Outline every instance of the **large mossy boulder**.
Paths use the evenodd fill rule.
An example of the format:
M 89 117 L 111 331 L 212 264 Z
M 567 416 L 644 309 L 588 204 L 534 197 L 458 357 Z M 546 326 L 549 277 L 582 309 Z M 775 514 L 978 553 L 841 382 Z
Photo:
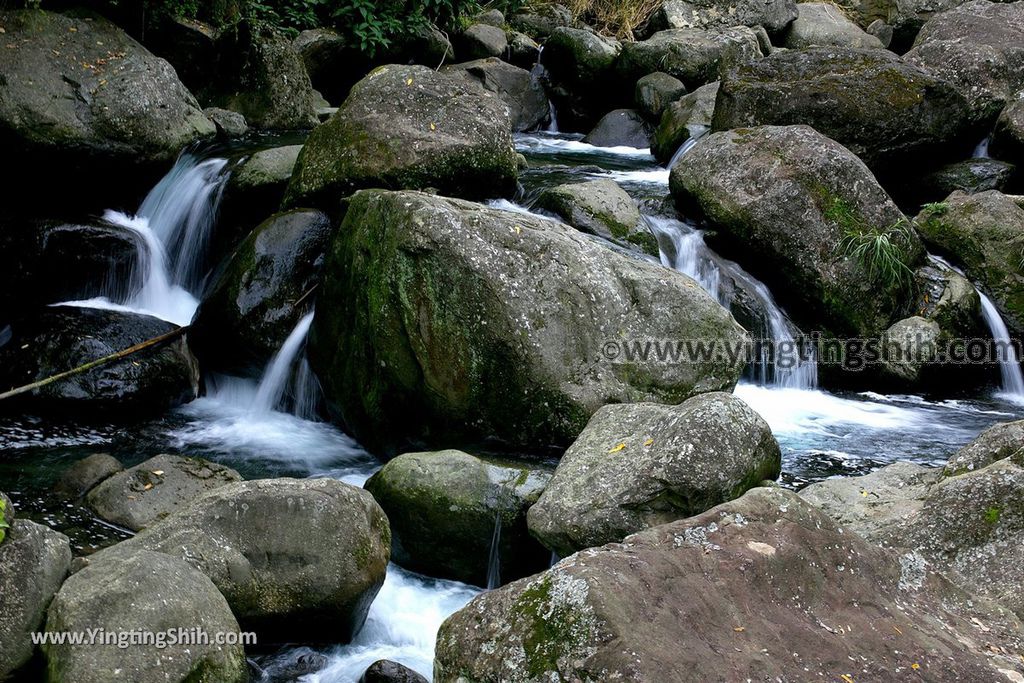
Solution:
M 725 251 L 734 253 L 771 287 L 780 303 L 795 315 L 800 326 L 843 334 L 867 335 L 881 332 L 899 317 L 910 296 L 903 281 L 885 279 L 865 262 L 848 254 L 843 240 L 867 239 L 872 235 L 888 235 L 897 257 L 909 271 L 925 256 L 922 245 L 895 204 L 877 182 L 865 165 L 846 148 L 807 126 L 764 126 L 717 133 L 701 138 L 673 167 L 670 179 L 672 194 L 685 207 L 697 210 L 720 231 L 718 242 Z
M 658 32 L 646 40 L 624 44 L 619 58 L 616 63 L 616 71 L 623 80 L 631 84 L 651 73 L 664 72 L 682 81 L 687 88 L 691 90 L 718 79 L 722 73 L 733 67 L 761 58 L 762 54 L 757 34 L 747 27 L 736 26 L 730 28 L 700 29 L 680 28 Z
M 952 158 L 975 142 L 964 135 L 970 130 L 967 102 L 953 86 L 885 50 L 838 47 L 819 47 L 775 52 L 766 58 L 737 67 L 722 78 L 713 121 L 715 131 L 763 125 L 807 125 L 847 147 L 877 172 L 892 167 L 906 168 L 933 158 Z
M 907 61 L 944 80 L 959 90 L 970 104 L 972 118 L 981 125 L 989 126 L 1005 104 L 1024 88 L 1024 2 L 990 2 L 986 0 L 973 0 L 930 18 L 918 35 L 912 50 L 905 55 Z
M 664 0 L 649 21 L 647 26 L 648 30 L 657 31 L 684 28 L 727 28 L 740 25 L 752 27 L 761 26 L 771 33 L 779 33 L 797 17 L 798 5 L 794 0 Z
M 919 233 L 932 249 L 950 258 L 988 294 L 1012 331 L 1018 334 L 1024 333 L 1024 271 L 1021 267 L 1021 254 L 1024 250 L 1024 200 L 995 191 L 983 192 L 971 195 L 959 191 L 953 193 L 943 202 L 925 207 L 915 220 Z
M 448 451 L 403 454 L 385 464 L 365 485 L 387 515 L 392 529 L 392 561 L 423 574 L 489 587 L 502 581 L 514 580 L 547 568 L 551 553 L 531 537 L 526 526 L 526 510 L 536 502 L 551 475 L 550 469 L 508 461 L 484 459 L 459 451 Z
M 249 680 L 247 663 L 241 642 L 229 645 L 214 642 L 219 634 L 239 634 L 241 630 L 227 603 L 210 579 L 180 559 L 153 552 L 140 552 L 117 561 L 96 562 L 70 576 L 50 605 L 46 626 L 47 633 L 99 633 L 100 643 L 75 644 L 65 641 L 44 645 L 49 680 L 88 683 L 106 683 L 117 680 L 159 680 L 171 683 L 243 683 Z M 209 642 L 171 642 L 167 632 L 178 633 L 205 632 Z M 142 634 L 137 637 L 164 638 L 162 645 L 130 643 L 122 645 L 130 633 Z M 112 642 L 103 642 L 104 636 L 115 638 Z
M 235 251 L 221 270 L 197 312 L 190 330 L 190 343 L 205 369 L 258 377 L 310 306 L 312 291 L 319 281 L 325 251 L 332 232 L 332 225 L 326 215 L 318 211 L 297 209 L 274 215 L 258 226 Z
M 0 347 L 0 385 L 6 390 L 41 380 L 174 332 L 177 326 L 151 316 L 125 312 L 67 306 L 56 306 L 42 309 L 12 323 L 9 336 Z M 77 413 L 101 412 L 111 419 L 155 415 L 194 399 L 198 391 L 198 366 L 182 337 L 178 336 L 123 358 L 43 386 L 8 402 L 27 408 L 49 412 L 73 410 Z
M 102 190 L 111 202 L 110 187 L 124 191 L 126 199 L 158 177 L 188 143 L 215 136 L 216 130 L 167 62 L 156 57 L 110 22 L 96 15 L 62 14 L 38 10 L 0 10 L 0 24 L 4 29 L 0 66 L 0 143 L 10 173 L 5 175 L 6 196 L 15 204 L 23 197 L 39 197 L 40 187 L 61 186 L 64 200 Z
M 616 109 L 603 116 L 583 140 L 585 143 L 600 147 L 631 147 L 641 149 L 648 149 L 653 128 L 638 110 L 632 109 Z
M 147 551 L 161 552 L 184 560 L 210 578 L 226 599 L 243 629 L 257 632 L 260 643 L 303 642 L 346 642 L 361 628 L 372 601 L 383 582 L 390 553 L 390 534 L 387 518 L 368 492 L 332 479 L 268 479 L 227 484 L 195 500 L 190 506 L 144 529 L 134 537 L 91 556 L 88 563 L 117 564 Z
M 652 136 L 651 143 L 652 154 L 663 163 L 669 162 L 684 143 L 691 139 L 699 137 L 708 131 L 711 127 L 719 85 L 717 81 L 702 86 L 669 105 L 662 114 L 660 121 Z
M 46 611 L 69 571 L 72 559 L 71 548 L 67 537 L 47 527 L 30 521 L 14 519 L 14 509 L 1 493 L 0 499 L 7 503 L 1 517 L 11 527 L 4 529 L 5 537 L 0 543 L 0 680 L 8 680 L 11 675 L 30 661 L 35 650 L 32 634 L 42 630 L 46 615 Z
M 289 40 L 271 30 L 264 30 L 248 22 L 242 22 L 219 34 L 216 45 L 217 57 L 207 75 L 210 81 L 199 91 L 204 104 L 225 108 L 242 114 L 251 127 L 266 129 L 309 129 L 317 124 L 315 95 L 302 59 Z
M 493 93 L 505 103 L 509 110 L 513 132 L 521 132 L 535 129 L 548 119 L 550 112 L 548 99 L 540 82 L 531 72 L 495 58 L 490 58 L 452 65 L 444 68 L 443 72 L 462 79 L 468 84 L 479 88 L 483 91 Z
M 1008 104 L 999 115 L 992 136 L 990 148 L 991 154 L 997 158 L 1013 163 L 1019 167 L 1024 169 L 1024 90 L 1018 98 Z
M 311 133 L 301 152 L 285 198 L 285 206 L 322 205 L 334 211 L 338 200 L 362 188 L 417 189 L 433 188 L 445 194 L 479 199 L 510 194 L 516 188 L 517 166 L 508 111 L 499 97 L 427 67 L 388 65 L 378 68 L 356 85 L 337 113 Z
M 617 243 L 657 256 L 659 252 L 657 239 L 645 223 L 636 202 L 614 181 L 605 179 L 559 185 L 546 190 L 538 198 L 535 208 L 552 212 L 565 222 L 581 231 L 596 235 Z
M 567 130 L 588 131 L 602 115 L 620 103 L 614 87 L 610 87 L 615 77 L 614 68 L 623 45 L 617 40 L 600 35 L 592 30 L 572 27 L 557 27 L 545 42 L 541 62 L 545 67 L 548 78 L 548 93 L 555 105 L 559 116 L 559 126 Z
M 528 514 L 529 531 L 562 558 L 582 549 L 615 542 L 643 529 L 699 514 L 719 504 L 733 500 L 761 482 L 778 478 L 781 468 L 781 451 L 767 423 L 740 399 L 726 393 L 709 393 L 692 398 L 677 406 L 640 403 L 604 406 L 592 417 L 586 428 L 563 456 L 552 479 Z
M 191 502 L 205 493 L 230 483 L 241 481 L 241 477 L 234 469 L 198 458 L 169 455 L 158 455 L 124 471 L 118 472 L 100 482 L 87 494 L 86 503 L 101 519 L 133 531 L 138 531 L 188 506 Z
M 568 447 L 599 407 L 610 402 L 652 401 L 676 404 L 697 393 L 732 388 L 744 363 L 726 352 L 745 336 L 731 316 L 686 275 L 609 250 L 570 227 L 550 220 L 414 192 L 365 191 L 354 196 L 330 248 L 309 348 L 310 358 L 334 412 L 357 439 L 372 449 L 393 451 L 413 442 L 449 447 L 489 437 L 523 448 Z M 651 355 L 619 356 L 615 351 L 642 339 L 675 340 L 701 339 L 717 345 L 712 357 L 702 361 L 684 353 L 676 362 L 663 362 Z
M 784 46 L 791 49 L 798 49 L 816 46 L 841 46 L 857 48 L 883 48 L 881 41 L 876 37 L 867 33 L 848 17 L 839 6 L 829 2 L 802 2 L 797 4 L 798 16 L 787 28 L 783 42 Z
M 624 542 L 582 552 L 563 560 L 544 573 L 478 596 L 440 627 L 433 679 L 439 683 L 474 681 L 602 680 L 657 681 L 754 680 L 789 681 L 848 677 L 866 680 L 894 680 L 921 669 L 933 681 L 1014 680 L 1024 668 L 1017 656 L 1021 624 L 1011 613 L 971 594 L 930 570 L 918 554 L 898 555 L 864 541 L 791 492 L 776 488 L 755 488 L 737 500 L 716 507 L 698 516 L 658 526 L 626 538 Z
M 684 84 L 674 77 L 662 72 L 655 72 L 639 79 L 636 83 L 634 101 L 639 111 L 649 120 L 658 121 L 666 108 L 681 97 L 686 94 L 686 88 Z

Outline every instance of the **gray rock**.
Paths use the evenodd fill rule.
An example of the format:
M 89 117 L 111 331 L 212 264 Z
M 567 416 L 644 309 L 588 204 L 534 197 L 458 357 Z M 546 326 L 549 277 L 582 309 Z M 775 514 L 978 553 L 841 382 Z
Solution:
M 535 6 L 531 6 L 528 11 L 522 11 L 511 15 L 508 20 L 513 28 L 526 34 L 536 40 L 542 40 L 548 38 L 560 27 L 573 27 L 575 23 L 571 11 L 563 5 L 556 3 L 546 3 Z
M 967 472 L 981 469 L 997 461 L 1009 458 L 1020 459 L 1021 452 L 1024 448 L 1024 421 L 1015 421 L 994 425 L 985 430 L 971 442 L 960 449 L 950 458 L 945 467 L 944 475 L 953 476 Z
M 941 203 L 924 207 L 914 222 L 923 239 L 935 250 L 950 257 L 963 268 L 968 278 L 977 283 L 990 297 L 1012 331 L 1018 334 L 1024 331 L 1024 274 L 1020 269 L 1020 255 L 1024 250 L 1024 207 L 1018 202 L 1018 198 L 995 191 L 990 191 L 969 195 L 958 191 L 953 193 Z
M 73 645 L 66 643 L 44 645 L 50 680 L 86 683 L 108 683 L 113 680 L 224 683 L 244 683 L 249 678 L 243 645 L 218 645 L 213 642 L 216 634 L 239 633 L 240 629 L 224 598 L 206 576 L 179 559 L 155 552 L 139 552 L 118 561 L 97 562 L 72 575 L 51 603 L 46 625 L 47 632 L 87 632 L 101 628 L 100 634 L 117 635 L 132 631 L 151 633 L 160 638 L 167 631 L 202 629 L 209 638 L 209 643 L 172 643 L 163 648 L 152 645 L 118 646 L 117 641 L 110 644 Z
M 809 125 L 849 149 L 873 169 L 904 168 L 933 157 L 944 158 L 957 153 L 957 143 L 962 144 L 969 126 L 967 103 L 953 87 L 885 50 L 837 47 L 822 47 L 778 52 L 730 71 L 722 80 L 713 120 L 715 131 L 761 125 Z
M 434 680 L 438 683 L 461 681 L 616 680 L 643 681 L 764 680 L 806 680 L 808 675 L 825 678 L 837 671 L 856 671 L 859 680 L 890 680 L 918 665 L 933 681 L 1013 680 L 1024 667 L 1016 656 L 1021 624 L 1012 614 L 963 590 L 929 569 L 913 552 L 900 556 L 866 542 L 790 492 L 779 488 L 755 488 L 739 499 L 712 509 L 699 516 L 655 527 L 613 544 L 573 555 L 541 574 L 480 595 L 442 624 L 437 641 Z
M 691 90 L 708 83 L 719 79 L 720 75 L 731 68 L 761 58 L 762 54 L 757 34 L 749 28 L 742 26 L 728 28 L 701 29 L 691 28 L 670 29 L 656 33 L 647 40 L 625 44 L 616 65 L 617 73 L 628 82 L 634 82 L 651 73 L 664 72 L 680 80 Z
M 948 82 L 958 89 L 970 104 L 972 118 L 980 124 L 988 125 L 1013 96 L 1024 89 L 1024 7 L 1019 3 L 995 3 L 984 0 L 973 0 L 930 18 L 918 35 L 912 50 L 904 56 L 907 61 Z
M 697 208 L 720 231 L 719 242 L 757 268 L 754 273 L 768 281 L 782 306 L 798 315 L 798 323 L 814 329 L 866 336 L 886 329 L 906 304 L 909 293 L 900 283 L 875 278 L 865 263 L 850 257 L 839 247 L 847 235 L 887 233 L 909 269 L 922 259 L 925 250 L 912 230 L 896 230 L 907 221 L 864 164 L 847 149 L 807 126 L 762 127 L 710 134 L 702 138 L 673 167 L 670 179 L 672 195 L 686 206 Z
M 194 399 L 198 391 L 198 365 L 181 336 L 159 345 L 36 389 L 13 400 L 37 410 L 62 412 L 73 409 L 78 414 L 102 412 L 107 419 L 123 419 L 159 414 Z M 54 305 L 11 325 L 12 336 L 0 349 L 0 387 L 13 388 L 47 378 L 152 339 L 175 332 L 175 325 L 150 316 L 125 312 Z
M 218 133 L 221 137 L 230 139 L 244 136 L 248 130 L 248 125 L 243 115 L 236 112 L 211 106 L 203 111 L 211 121 L 215 124 Z
M 211 70 L 209 83 L 199 91 L 205 104 L 238 112 L 244 116 L 249 126 L 262 129 L 308 129 L 317 125 L 316 106 L 313 88 L 302 58 L 291 42 L 275 32 L 258 28 L 247 22 L 242 22 L 221 34 L 217 42 L 218 57 Z
M 505 17 L 499 9 L 493 8 L 476 15 L 473 19 L 475 23 L 487 25 L 499 28 L 503 28 L 506 23 Z
M 118 460 L 109 454 L 101 453 L 96 453 L 76 462 L 65 470 L 54 485 L 54 492 L 59 496 L 68 500 L 76 501 L 80 499 L 101 482 L 122 471 L 124 467 Z
M 609 147 L 624 146 L 645 149 L 649 147 L 652 128 L 649 124 L 637 110 L 629 109 L 618 109 L 610 112 L 601 118 L 595 126 L 584 139 L 584 142 L 601 147 Z
M 666 108 L 685 94 L 687 90 L 681 81 L 665 73 L 657 72 L 643 77 L 636 82 L 635 101 L 638 108 L 647 118 L 658 121 Z
M 878 39 L 882 46 L 888 48 L 892 42 L 894 33 L 893 27 L 881 19 L 876 19 L 869 24 L 865 30 L 869 34 Z
M 686 95 L 666 108 L 652 136 L 651 149 L 656 158 L 663 163 L 670 161 L 680 146 L 688 140 L 704 134 L 710 129 L 719 87 L 718 81 L 705 85 Z
M 331 246 L 308 352 L 327 397 L 352 434 L 371 449 L 403 449 L 408 441 L 458 444 L 488 436 L 527 448 L 568 446 L 601 404 L 648 400 L 675 404 L 699 392 L 729 389 L 737 379 L 741 363 L 718 354 L 708 361 L 664 363 L 652 357 L 617 357 L 613 347 L 640 339 L 717 339 L 722 350 L 744 339 L 742 330 L 725 310 L 686 276 L 602 247 L 572 228 L 546 219 L 419 193 L 368 191 L 355 195 Z M 403 414 L 400 424 L 383 416 Z
M 388 660 L 377 660 L 365 672 L 358 683 L 429 683 L 427 679 L 414 671 L 396 662 Z
M 350 41 L 334 29 L 321 27 L 301 31 L 292 42 L 292 47 L 302 60 L 312 87 L 326 97 L 329 102 L 335 104 L 343 101 L 349 89 L 362 75 L 361 71 L 366 71 L 365 59 L 350 45 Z
M 952 338 L 968 339 L 989 334 L 988 328 L 982 320 L 979 294 L 971 282 L 951 268 L 932 263 L 921 267 L 915 272 L 917 296 L 914 308 L 920 316 L 936 322 L 947 339 Z
M 992 137 L 990 147 L 990 153 L 997 158 L 1012 162 L 1018 166 L 1024 166 L 1024 95 L 1007 104 L 998 117 Z
M 599 409 L 561 460 L 550 483 L 528 514 L 529 531 L 562 558 L 582 549 L 623 540 L 627 535 L 654 526 L 694 515 L 740 496 L 763 480 L 776 480 L 781 470 L 781 451 L 767 423 L 741 400 L 723 392 L 696 396 L 677 406 L 650 404 L 609 405 Z
M 501 57 L 508 48 L 508 42 L 504 30 L 499 27 L 483 23 L 476 23 L 468 27 L 459 37 L 457 45 L 459 58 L 469 60 L 485 59 L 491 57 Z
M 507 34 L 508 40 L 508 47 L 506 57 L 507 61 L 516 66 L 526 69 L 531 69 L 538 61 L 540 54 L 540 45 L 533 39 L 524 33 L 516 31 L 512 31 Z
M 515 191 L 517 167 L 508 112 L 499 97 L 424 67 L 390 65 L 378 68 L 356 85 L 340 110 L 330 120 L 313 131 L 300 154 L 285 200 L 286 207 L 322 204 L 334 212 L 337 200 L 364 187 L 434 188 L 443 193 L 474 198 L 501 196 Z
M 622 48 L 619 41 L 599 35 L 591 30 L 563 27 L 558 27 L 545 42 L 542 62 L 547 71 L 549 80 L 548 94 L 554 102 L 560 117 L 559 124 L 574 129 L 587 130 L 605 113 L 613 107 L 617 98 L 614 88 L 608 87 L 615 77 L 614 68 Z
M 4 540 L 0 541 L 0 645 L 0 680 L 7 680 L 11 674 L 29 662 L 35 649 L 31 633 L 41 630 L 49 604 L 68 574 L 72 558 L 69 540 L 65 536 L 46 527 L 27 520 L 14 520 L 12 514 L 5 514 L 9 526 Z M 6 510 L 14 511 L 9 504 Z
M 797 17 L 797 4 L 792 0 L 768 0 L 760 2 L 751 0 L 665 0 L 649 21 L 649 28 L 655 31 L 680 28 L 706 28 L 717 27 L 726 28 L 739 25 L 752 27 L 761 25 L 771 33 L 779 33 Z
M 487 587 L 491 581 L 511 581 L 547 568 L 551 554 L 529 535 L 526 523 L 527 508 L 536 502 L 551 476 L 551 470 L 521 463 L 482 459 L 460 451 L 447 451 L 403 454 L 385 464 L 365 485 L 387 514 L 392 529 L 392 559 L 402 566 L 424 574 L 451 579 Z M 496 538 L 500 539 L 497 546 L 499 575 L 491 575 L 489 564 Z
M 542 86 L 530 72 L 496 58 L 490 58 L 450 66 L 443 69 L 444 73 L 461 78 L 468 84 L 495 95 L 505 103 L 509 110 L 512 128 L 516 133 L 535 129 L 549 118 L 549 103 Z
M 657 240 L 644 221 L 634 200 L 615 181 L 605 179 L 560 185 L 544 190 L 534 207 L 552 212 L 574 228 L 657 256 L 659 252 Z
M 347 642 L 363 623 L 372 601 L 383 582 L 390 553 L 390 535 L 387 518 L 368 492 L 332 479 L 268 479 L 233 483 L 217 489 L 194 501 L 190 506 L 150 526 L 132 538 L 90 556 L 88 564 L 111 562 L 116 565 L 144 551 L 154 551 L 181 558 L 210 578 L 224 596 L 244 630 L 256 631 L 261 644 L 276 642 Z
M 876 37 L 867 33 L 847 17 L 839 6 L 828 2 L 804 2 L 797 4 L 798 16 L 794 22 L 790 24 L 786 31 L 783 45 L 791 50 L 814 46 L 841 46 L 857 48 L 884 48 L 882 42 Z
M 113 475 L 103 481 L 90 491 L 86 499 L 87 505 L 104 520 L 132 530 L 138 531 L 184 508 L 205 493 L 242 479 L 233 469 L 198 458 L 158 455 L 138 465 Z
M 967 160 L 945 165 L 921 178 L 914 191 L 921 203 L 940 201 L 953 192 L 958 190 L 971 194 L 992 190 L 1004 191 L 1011 183 L 1017 170 L 1015 165 L 992 158 L 973 158 Z
M 318 211 L 297 209 L 274 215 L 258 226 L 237 248 L 212 282 L 194 318 L 189 335 L 190 345 L 207 370 L 259 377 L 300 320 L 311 309 L 311 293 L 319 281 L 325 251 L 332 232 L 332 225 L 326 215 Z
M 919 316 L 913 316 L 894 323 L 882 334 L 882 373 L 897 383 L 907 386 L 913 386 L 920 382 L 927 367 L 937 361 L 941 329 L 938 323 Z

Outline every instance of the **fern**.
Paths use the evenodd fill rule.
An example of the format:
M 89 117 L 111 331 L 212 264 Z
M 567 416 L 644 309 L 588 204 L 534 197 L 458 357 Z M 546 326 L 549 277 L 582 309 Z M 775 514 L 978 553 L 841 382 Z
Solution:
M 912 241 L 912 228 L 907 220 L 896 222 L 886 230 L 870 229 L 863 227 L 848 229 L 839 246 L 841 253 L 859 263 L 873 280 L 887 289 L 908 290 L 913 284 L 913 272 L 906 261 L 906 248 Z

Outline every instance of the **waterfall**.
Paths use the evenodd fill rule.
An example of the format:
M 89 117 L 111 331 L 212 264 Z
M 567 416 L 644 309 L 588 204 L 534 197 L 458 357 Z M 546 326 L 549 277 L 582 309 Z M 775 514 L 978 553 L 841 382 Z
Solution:
M 542 64 L 542 57 L 545 46 L 541 46 L 538 50 L 536 62 L 531 70 L 531 77 L 542 84 L 545 82 L 547 75 L 547 70 Z M 551 133 L 558 133 L 559 129 L 557 119 L 556 110 L 553 101 L 548 97 L 549 109 L 549 117 L 548 124 L 544 131 Z
M 800 345 L 800 332 L 784 314 L 765 285 L 734 263 L 718 258 L 706 245 L 701 232 L 677 220 L 650 216 L 644 216 L 660 243 L 662 263 L 689 276 L 727 309 L 732 303 L 731 297 L 722 285 L 724 275 L 741 285 L 756 300 L 766 317 L 766 343 L 759 344 L 760 357 L 757 364 L 758 379 L 761 384 L 791 388 L 808 389 L 817 387 L 817 366 L 812 347 Z M 672 251 L 665 251 L 666 242 Z
M 193 151 L 187 150 L 180 155 L 172 169 L 157 184 L 144 199 L 137 214 L 133 216 L 110 210 L 103 217 L 109 222 L 131 230 L 139 236 L 139 267 L 143 269 L 142 288 L 128 300 L 115 302 L 106 297 L 65 303 L 70 305 L 128 310 L 149 314 L 179 325 L 188 325 L 198 305 L 197 291 L 206 270 L 206 253 L 223 190 L 229 176 L 226 159 L 216 158 L 203 159 Z
M 489 591 L 501 587 L 500 568 L 500 546 L 502 521 L 500 508 L 496 515 L 489 556 L 487 579 L 487 587 Z
M 971 158 L 990 158 L 989 153 L 989 148 L 991 139 L 991 135 L 988 135 L 980 141 L 974 150 Z
M 255 395 L 252 400 L 251 409 L 255 412 L 267 412 L 274 411 L 280 403 L 292 377 L 293 367 L 298 356 L 304 347 L 307 335 L 315 313 L 311 312 L 303 317 L 286 339 L 282 346 L 269 363 L 260 381 Z
M 1015 396 L 1024 396 L 1024 381 L 1017 352 L 1011 339 L 1007 326 L 992 302 L 980 289 L 978 293 L 980 298 L 983 318 L 989 328 L 996 345 L 1000 367 L 1002 391 Z
M 707 126 L 699 125 L 694 125 L 689 127 L 690 132 L 690 136 L 684 141 L 673 155 L 667 167 L 670 171 L 682 156 L 686 154 L 709 129 Z

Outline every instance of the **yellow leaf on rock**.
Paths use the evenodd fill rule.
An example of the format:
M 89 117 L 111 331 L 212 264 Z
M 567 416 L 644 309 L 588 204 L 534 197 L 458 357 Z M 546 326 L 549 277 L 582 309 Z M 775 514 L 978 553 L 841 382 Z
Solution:
M 614 453 L 618 452 L 622 450 L 626 447 L 626 443 L 621 443 L 619 444 L 608 451 L 610 453 Z
M 736 632 L 743 632 L 745 631 L 745 627 L 734 627 L 733 631 L 734 630 Z
M 654 442 L 653 438 L 648 438 L 644 443 L 643 445 L 646 446 L 651 446 Z
M 852 677 L 846 674 L 841 674 L 840 678 L 847 683 L 854 683 L 854 681 Z
M 152 474 L 159 476 L 161 476 L 165 473 L 164 472 L 163 470 L 154 470 L 156 471 L 152 471 Z
M 407 86 L 411 86 L 413 83 L 413 77 L 412 79 L 411 77 L 406 80 L 406 84 Z
M 153 484 L 152 483 L 148 483 L 144 486 L 144 490 L 148 491 L 149 490 L 153 488 Z
M 912 664 L 911 667 L 914 670 L 918 670 L 920 669 L 920 665 L 916 662 Z

